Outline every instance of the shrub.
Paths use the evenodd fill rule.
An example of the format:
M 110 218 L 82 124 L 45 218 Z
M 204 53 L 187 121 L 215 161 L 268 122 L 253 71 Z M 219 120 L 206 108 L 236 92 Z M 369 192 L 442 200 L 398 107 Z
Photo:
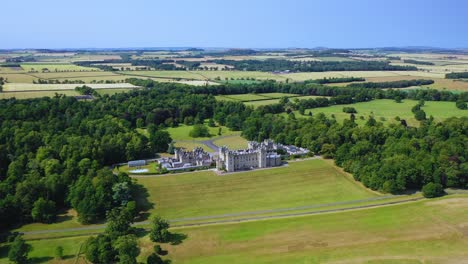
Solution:
M 443 196 L 445 193 L 442 185 L 437 183 L 432 183 L 432 182 L 423 186 L 422 191 L 424 197 L 429 198 L 433 198 Z
M 202 124 L 196 124 L 198 125 L 194 125 L 193 129 L 189 132 L 189 136 L 192 137 L 196 138 L 199 137 L 210 137 L 209 131 L 206 125 Z
M 343 112 L 348 113 L 357 113 L 356 109 L 353 107 L 343 107 Z

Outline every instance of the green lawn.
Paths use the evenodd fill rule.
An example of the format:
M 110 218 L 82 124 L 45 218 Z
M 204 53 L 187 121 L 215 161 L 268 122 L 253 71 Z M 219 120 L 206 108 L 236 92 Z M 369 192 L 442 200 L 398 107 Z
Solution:
M 418 103 L 418 101 L 410 100 L 405 100 L 401 103 L 396 103 L 394 100 L 383 99 L 347 105 L 338 105 L 334 106 L 317 108 L 306 110 L 305 115 L 307 118 L 309 111 L 314 114 L 323 113 L 330 117 L 333 113 L 339 122 L 350 116 L 342 111 L 343 107 L 353 107 L 357 110 L 356 119 L 357 123 L 363 123 L 366 121 L 360 120 L 360 116 L 362 116 L 367 120 L 369 116 L 373 114 L 376 120 L 386 123 L 396 123 L 395 117 L 398 116 L 402 119 L 405 119 L 409 125 L 417 126 L 419 122 L 414 118 L 414 114 L 411 112 L 411 108 Z M 454 102 L 446 102 L 426 101 L 425 106 L 421 108 L 425 111 L 428 118 L 432 115 L 437 122 L 450 117 L 457 117 L 468 116 L 468 111 L 457 109 Z M 296 117 L 302 117 L 297 111 L 295 113 Z M 382 120 L 383 117 L 385 121 Z
M 261 95 L 253 94 L 236 94 L 234 95 L 227 95 L 223 96 L 234 100 L 243 101 L 260 100 L 269 99 L 266 97 Z
M 284 97 L 295 97 L 300 96 L 296 94 L 284 93 L 260 93 L 258 95 L 274 99 L 278 99 Z
M 195 148 L 200 147 L 204 149 L 204 151 L 209 152 L 213 152 L 215 151 L 206 145 L 198 141 L 194 141 L 196 140 L 192 141 L 176 141 L 175 143 L 175 147 L 184 148 L 187 150 L 192 150 Z
M 468 258 L 468 239 L 466 235 L 468 223 L 468 195 L 431 200 L 427 200 L 392 206 L 338 213 L 263 221 L 248 222 L 237 224 L 217 225 L 179 229 L 189 237 L 180 245 L 169 248 L 169 258 L 176 263 L 252 263 L 253 258 L 255 263 L 397 263 L 401 264 L 412 263 L 461 263 Z M 142 245 L 149 248 L 143 239 Z
M 458 194 L 430 200 L 425 199 L 420 201 L 390 206 L 326 214 L 228 224 L 172 229 L 174 233 L 187 235 L 180 245 L 162 244 L 163 249 L 170 251 L 166 258 L 171 259 L 174 264 L 181 263 L 328 263 L 361 263 L 424 264 L 463 263 L 468 257 L 466 249 L 468 245 L 468 209 L 468 194 Z M 30 254 L 34 262 L 43 263 L 53 262 L 58 263 L 75 263 L 74 256 L 87 236 L 27 241 L 34 247 Z M 141 253 L 138 260 L 144 262 L 155 244 L 146 236 L 140 239 Z M 60 245 L 64 248 L 64 255 L 68 257 L 63 261 L 52 260 L 55 248 Z M 9 263 L 6 256 L 7 246 L 0 244 L 0 263 Z M 76 263 L 86 263 L 81 259 Z
M 255 108 L 261 106 L 269 105 L 274 104 L 275 104 L 279 103 L 280 99 L 270 99 L 266 100 L 254 101 L 248 102 L 244 102 L 245 105 L 249 106 L 253 106 Z
M 223 126 L 218 127 L 208 127 L 209 131 L 212 136 L 208 138 L 194 138 L 189 136 L 190 131 L 194 128 L 193 127 L 192 125 L 188 126 L 183 124 L 176 127 L 167 128 L 167 129 L 174 141 L 183 140 L 197 140 L 197 141 L 210 139 L 211 138 L 219 136 L 218 133 L 220 127 L 221 129 L 221 134 L 222 136 L 239 134 L 241 132 L 236 131 L 232 131 L 228 128 Z
M 287 167 L 276 168 L 238 173 L 220 176 L 211 171 L 207 171 L 163 177 L 138 178 L 138 182 L 146 187 L 150 195 L 149 199 L 156 204 L 152 211 L 170 219 L 199 216 L 203 216 L 282 208 L 329 203 L 367 198 L 377 195 L 363 188 L 324 160 L 309 160 L 307 161 L 290 163 Z
M 233 136 L 225 137 L 218 139 L 213 142 L 216 146 L 220 147 L 222 146 L 226 146 L 231 149 L 246 149 L 247 147 L 247 140 L 242 137 L 239 135 L 235 136 Z

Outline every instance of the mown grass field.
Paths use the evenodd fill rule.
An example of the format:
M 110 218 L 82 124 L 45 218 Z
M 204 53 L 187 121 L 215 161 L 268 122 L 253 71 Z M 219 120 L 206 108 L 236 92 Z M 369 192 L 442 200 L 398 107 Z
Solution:
M 220 147 L 222 146 L 226 146 L 231 149 L 246 149 L 247 147 L 247 140 L 242 137 L 239 135 L 233 135 L 235 136 L 222 137 L 224 138 L 217 139 L 213 142 L 215 145 Z
M 241 132 L 237 131 L 232 131 L 228 128 L 224 126 L 211 127 L 207 126 L 211 137 L 204 137 L 196 138 L 190 137 L 189 133 L 193 129 L 193 125 L 189 125 L 189 126 L 181 124 L 177 127 L 173 127 L 167 128 L 167 130 L 170 134 L 173 140 L 177 141 L 180 140 L 195 140 L 199 141 L 203 140 L 207 140 L 211 138 L 219 136 L 223 136 L 239 134 Z M 219 128 L 221 128 L 221 135 L 218 135 Z
M 458 194 L 430 200 L 424 200 L 396 205 L 334 213 L 229 224 L 212 225 L 197 227 L 175 228 L 172 232 L 188 236 L 179 245 L 162 244 L 163 248 L 170 252 L 165 258 L 171 259 L 173 263 L 252 263 L 253 258 L 255 263 L 325 263 L 336 264 L 340 263 L 425 264 L 465 263 L 468 258 L 467 248 L 468 244 L 468 195 Z M 27 241 L 34 247 L 30 255 L 36 263 L 75 263 L 75 255 L 82 243 L 86 240 L 87 236 L 73 237 Z M 138 260 L 144 262 L 155 244 L 150 241 L 147 235 L 140 239 L 141 252 Z M 53 259 L 56 246 L 63 246 L 66 259 L 61 261 Z M 0 263 L 7 263 L 7 245 L 0 245 Z M 86 263 L 81 257 L 77 263 Z
M 397 103 L 393 100 L 383 99 L 364 102 L 346 105 L 338 105 L 327 107 L 323 107 L 311 109 L 305 111 L 305 116 L 301 116 L 297 111 L 294 112 L 297 117 L 308 117 L 308 113 L 311 112 L 314 114 L 323 113 L 330 117 L 333 114 L 339 122 L 345 119 L 349 119 L 350 115 L 342 111 L 343 107 L 353 107 L 358 111 L 355 115 L 357 123 L 364 123 L 370 115 L 373 115 L 376 120 L 387 124 L 400 122 L 395 120 L 395 117 L 399 117 L 406 120 L 409 125 L 416 126 L 420 123 L 414 118 L 414 114 L 411 112 L 411 108 L 418 103 L 418 101 L 412 100 L 405 100 L 401 103 Z M 468 111 L 457 109 L 454 102 L 446 102 L 426 101 L 424 106 L 422 108 L 426 113 L 427 119 L 432 115 L 436 121 L 441 121 L 444 119 L 451 117 L 468 117 Z M 361 120 L 359 116 L 363 116 L 366 120 Z
M 189 236 L 183 243 L 174 247 L 170 246 L 168 257 L 176 263 L 253 263 L 285 263 L 394 263 L 398 264 L 419 263 L 464 263 L 468 257 L 466 249 L 468 245 L 468 195 L 462 195 L 432 200 L 426 200 L 393 206 L 321 215 L 222 225 L 187 228 L 177 230 Z M 148 239 L 142 239 L 142 247 L 149 247 Z
M 204 171 L 165 177 L 156 177 L 138 178 L 138 183 L 142 184 L 149 191 L 149 200 L 155 203 L 155 207 L 150 211 L 171 219 L 188 217 L 218 215 L 223 214 L 272 209 L 347 201 L 375 197 L 376 194 L 363 188 L 324 160 L 309 160 L 307 161 L 290 163 L 289 166 L 264 170 L 260 170 L 237 173 L 220 176 L 211 171 Z
M 195 148 L 200 147 L 204 149 L 204 151 L 209 152 L 214 152 L 214 150 L 202 143 L 198 141 L 192 140 L 194 141 L 176 141 L 174 145 L 176 146 L 174 147 L 184 148 L 187 150 L 192 150 Z

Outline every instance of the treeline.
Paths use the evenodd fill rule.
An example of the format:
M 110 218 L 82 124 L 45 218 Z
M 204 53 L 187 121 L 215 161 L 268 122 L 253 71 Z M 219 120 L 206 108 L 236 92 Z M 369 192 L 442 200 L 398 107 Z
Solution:
M 3 92 L 3 86 L 5 82 L 4 78 L 2 77 L 0 77 L 0 92 Z
M 69 80 L 67 79 L 62 81 L 58 80 L 50 79 L 46 80 L 44 79 L 40 79 L 38 80 L 33 80 L 33 84 L 85 84 L 85 82 L 81 80 Z
M 380 88 L 405 88 L 415 86 L 429 85 L 434 83 L 434 81 L 429 79 L 419 79 L 415 80 L 405 80 L 386 82 L 373 82 L 359 83 L 355 83 L 347 85 L 347 87 L 356 87 L 371 88 L 375 89 Z
M 261 140 L 269 138 L 284 144 L 292 144 L 306 148 L 326 158 L 333 158 L 337 164 L 352 174 L 356 180 L 360 181 L 366 186 L 375 190 L 393 193 L 400 193 L 406 190 L 418 190 L 429 183 L 438 183 L 445 187 L 462 188 L 468 188 L 468 143 L 466 139 L 468 135 L 468 118 L 451 118 L 441 123 L 436 123 L 430 118 L 422 122 L 419 128 L 404 126 L 406 122 L 385 126 L 370 116 L 364 126 L 358 126 L 354 121 L 354 113 L 342 123 L 338 123 L 335 119 L 328 119 L 322 114 L 317 114 L 312 117 L 296 119 L 292 113 L 287 117 L 268 114 L 259 116 L 254 113 L 244 121 L 242 135 L 249 140 Z
M 404 71 L 417 70 L 417 68 L 413 66 L 405 66 L 391 65 L 387 62 L 379 61 L 295 61 L 278 59 L 256 60 L 240 60 L 242 61 L 219 59 L 221 60 L 215 60 L 209 61 L 215 63 L 229 65 L 233 66 L 235 70 L 258 71 L 271 72 L 280 71 L 303 72 L 314 72 L 337 71 Z
M 434 63 L 426 61 L 422 61 L 410 59 L 406 59 L 402 61 L 405 63 L 415 64 L 422 65 L 434 65 Z
M 445 78 L 448 79 L 457 79 L 468 78 L 468 72 L 452 72 L 454 73 L 449 73 L 445 75 Z
M 339 83 L 356 82 L 365 81 L 365 78 L 358 77 L 354 77 L 332 78 L 326 78 L 326 77 L 322 79 L 308 80 L 307 80 L 303 83 L 315 83 L 322 84 Z
M 370 89 L 359 87 L 334 87 L 316 84 L 298 83 L 280 83 L 273 81 L 264 81 L 251 84 L 228 83 L 216 85 L 200 86 L 186 86 L 189 92 L 195 94 L 225 95 L 236 94 L 261 93 L 288 93 L 302 95 L 310 95 L 334 97 L 339 96 L 346 96 L 350 97 L 357 102 L 375 99 L 413 99 L 418 100 L 422 99 L 428 101 L 458 101 L 456 100 L 468 101 L 468 92 L 454 93 L 447 91 L 433 89 L 415 90 L 392 90 Z M 152 88 L 161 85 L 154 81 L 130 78 L 125 81 L 143 87 Z

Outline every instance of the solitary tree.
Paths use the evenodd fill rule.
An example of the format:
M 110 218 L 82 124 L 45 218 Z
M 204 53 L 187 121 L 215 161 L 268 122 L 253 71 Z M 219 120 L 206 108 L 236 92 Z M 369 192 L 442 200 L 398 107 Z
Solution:
M 423 186 L 422 190 L 424 197 L 429 198 L 433 198 L 438 197 L 444 195 L 444 190 L 442 185 L 437 183 L 433 183 L 431 182 Z
M 55 253 L 55 257 L 58 259 L 63 259 L 63 247 L 61 246 L 57 246 L 59 247 L 56 247 Z
M 9 249 L 8 256 L 9 260 L 15 263 L 27 263 L 28 261 L 28 253 L 31 251 L 32 247 L 28 244 L 24 240 L 21 235 L 19 235 L 15 237 L 15 238 Z
M 169 226 L 169 223 L 165 220 L 159 216 L 156 216 L 151 219 L 152 225 L 150 233 L 150 237 L 151 241 L 155 242 L 159 242 L 163 243 L 168 242 L 170 238 L 170 234 L 168 230 Z

